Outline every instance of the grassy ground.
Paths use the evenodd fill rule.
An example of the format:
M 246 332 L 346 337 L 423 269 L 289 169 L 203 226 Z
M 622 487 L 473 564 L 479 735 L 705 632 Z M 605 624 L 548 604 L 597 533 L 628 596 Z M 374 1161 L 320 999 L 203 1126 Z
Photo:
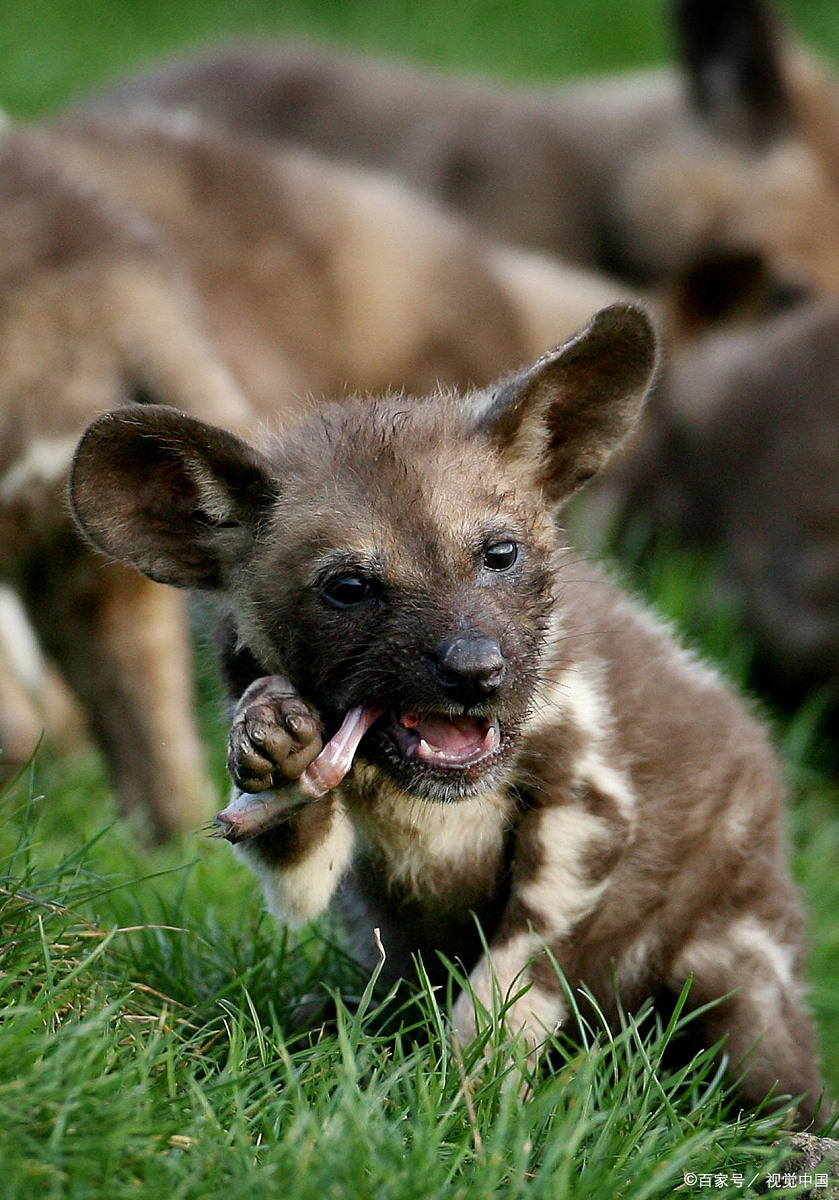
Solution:
M 311 1197 L 563 1196 L 607 1199 L 669 1195 L 687 1170 L 740 1171 L 748 1180 L 777 1166 L 783 1151 L 768 1145 L 774 1127 L 764 1116 L 726 1122 L 716 1070 L 709 1055 L 694 1065 L 689 1081 L 657 1069 L 669 1032 L 641 1020 L 609 1040 L 592 1031 L 589 1053 L 560 1052 L 559 1069 L 524 1106 L 517 1095 L 524 1069 L 516 1053 L 494 1041 L 461 1060 L 444 1039 L 440 1009 L 429 996 L 397 1037 L 377 1033 L 378 1015 L 364 1000 L 356 1014 L 340 1013 L 336 1032 L 315 1042 L 288 1040 L 289 1004 L 317 981 L 352 977 L 352 969 L 321 933 L 294 944 L 277 936 L 240 894 L 214 905 L 208 898 L 229 884 L 226 868 L 204 862 L 159 890 L 147 885 L 122 896 L 86 872 L 84 854 L 66 857 L 59 867 L 36 866 L 28 835 L 21 838 L 0 904 L 5 934 L 0 991 L 12 998 L 0 1039 L 0 1142 L 3 1197 L 216 1197 L 221 1195 Z M 109 916 L 95 923 L 85 915 L 96 906 Z
M 668 1075 L 659 1062 L 672 1032 L 647 1017 L 612 1039 L 593 1027 L 588 1052 L 559 1045 L 557 1072 L 522 1106 L 516 1082 L 525 1068 L 509 1048 L 458 1060 L 445 1038 L 445 1003 L 426 996 L 395 1037 L 381 1034 L 382 1015 L 369 1002 L 315 1044 L 294 1035 L 291 1017 L 301 996 L 325 985 L 358 993 L 365 985 L 327 924 L 293 940 L 266 921 L 254 886 L 224 846 L 199 838 L 149 854 L 114 817 L 109 791 L 94 757 L 57 763 L 44 752 L 0 802 L 0 1197 L 21 1198 L 266 1196 L 319 1197 L 531 1196 L 641 1199 L 672 1194 L 688 1171 L 728 1174 L 730 1194 L 749 1196 L 780 1159 L 770 1118 L 730 1112 L 711 1057 L 698 1060 L 687 1077 Z M 0 103 L 20 117 L 48 110 L 69 95 L 158 52 L 225 33 L 302 30 L 352 43 L 515 76 L 548 77 L 662 61 L 666 53 L 657 0 L 458 0 L 425 0 L 423 6 L 386 0 L 241 0 L 130 3 L 126 0 L 3 0 L 0 10 Z M 820 702 L 817 696 L 777 728 L 794 795 L 791 823 L 795 868 L 806 894 L 812 926 L 812 990 L 827 1078 L 839 1094 L 839 796 L 816 762 Z M 707 615 L 705 567 L 668 555 L 644 575 L 643 586 L 740 683 L 748 678 L 749 656 L 731 615 Z M 795 22 L 839 58 L 839 30 L 831 0 L 790 0 L 784 6 Z M 204 705 L 219 803 L 224 785 L 218 758 L 222 735 L 209 694 Z

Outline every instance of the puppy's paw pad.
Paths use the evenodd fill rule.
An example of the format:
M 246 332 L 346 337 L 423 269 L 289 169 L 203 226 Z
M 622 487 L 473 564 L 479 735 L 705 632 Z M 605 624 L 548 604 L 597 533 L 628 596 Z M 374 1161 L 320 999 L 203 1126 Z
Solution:
M 279 676 L 269 676 L 257 681 L 248 688 L 237 707 L 228 741 L 228 769 L 236 785 L 244 791 L 254 793 L 277 787 L 290 780 L 297 779 L 320 752 L 323 745 L 321 724 L 318 714 L 295 693 L 288 681 Z

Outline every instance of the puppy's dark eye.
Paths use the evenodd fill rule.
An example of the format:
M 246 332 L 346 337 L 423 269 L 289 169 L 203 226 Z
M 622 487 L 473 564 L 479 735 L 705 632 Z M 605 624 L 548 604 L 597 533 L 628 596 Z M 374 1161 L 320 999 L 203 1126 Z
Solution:
M 485 567 L 494 571 L 505 571 L 511 568 L 517 560 L 519 552 L 518 545 L 512 540 L 499 542 L 487 547 L 484 552 L 483 562 Z
M 377 593 L 374 582 L 364 576 L 348 572 L 334 577 L 325 581 L 321 586 L 321 592 L 329 602 L 338 607 L 345 608 L 354 606 L 374 597 Z

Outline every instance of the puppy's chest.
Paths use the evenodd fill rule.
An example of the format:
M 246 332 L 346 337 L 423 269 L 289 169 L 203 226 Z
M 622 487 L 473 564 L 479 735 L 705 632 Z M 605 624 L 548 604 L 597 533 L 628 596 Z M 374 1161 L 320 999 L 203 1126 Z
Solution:
M 493 901 L 504 882 L 511 855 L 517 817 L 516 800 L 503 789 L 481 796 L 446 804 L 415 799 L 393 788 L 378 788 L 374 804 L 369 794 L 350 809 L 357 836 L 356 861 L 362 887 L 365 876 L 387 893 L 437 910 L 462 911 L 481 908 Z

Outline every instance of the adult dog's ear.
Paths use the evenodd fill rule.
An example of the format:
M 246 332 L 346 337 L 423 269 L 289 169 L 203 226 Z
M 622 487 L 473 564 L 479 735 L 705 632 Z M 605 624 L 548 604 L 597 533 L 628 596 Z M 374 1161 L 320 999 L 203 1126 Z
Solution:
M 792 119 L 792 104 L 784 77 L 781 33 L 774 16 L 761 0 L 674 0 L 673 15 L 676 36 L 687 78 L 692 103 L 699 116 L 719 134 L 759 146 L 779 136 Z
M 514 471 L 535 480 L 552 506 L 560 503 L 597 472 L 634 426 L 655 375 L 657 363 L 656 338 L 649 318 L 642 308 L 617 303 L 598 312 L 589 325 L 569 342 L 542 357 L 532 368 L 504 382 L 473 416 L 473 431 L 487 436 Z
M 76 450 L 69 482 L 70 508 L 79 527 L 88 540 L 111 557 L 131 563 L 151 579 L 180 587 L 215 589 L 224 587 L 234 567 L 248 558 L 259 519 L 267 512 L 276 493 L 270 467 L 263 455 L 232 434 L 164 406 L 132 405 L 107 413 L 90 424 Z

